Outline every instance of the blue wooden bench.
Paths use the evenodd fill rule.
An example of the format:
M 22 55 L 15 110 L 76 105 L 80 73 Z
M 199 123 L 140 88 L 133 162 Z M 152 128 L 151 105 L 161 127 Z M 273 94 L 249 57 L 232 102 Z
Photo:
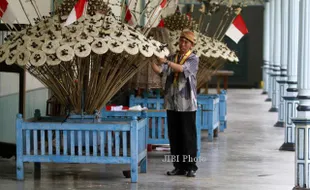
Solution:
M 220 127 L 220 131 L 223 132 L 227 127 L 227 97 L 226 90 L 221 90 L 221 91 L 219 95 L 220 102 L 219 103 L 219 111 L 220 113 L 219 112 Z
M 213 142 L 213 137 L 217 135 L 219 129 L 222 133 L 227 127 L 227 97 L 226 90 L 221 90 L 220 94 L 198 94 L 198 104 L 200 104 L 202 108 L 201 113 L 201 117 L 200 123 L 197 119 L 197 124 L 200 124 L 202 130 L 208 130 L 208 140 Z M 131 106 L 140 105 L 147 108 L 151 110 L 162 110 L 164 107 L 164 100 L 160 97 L 158 92 L 155 96 L 150 98 L 147 93 L 144 93 L 144 97 L 136 97 L 131 94 L 129 104 Z M 161 144 L 162 140 L 157 140 L 154 134 L 157 134 L 156 131 L 151 129 L 150 135 L 153 135 L 149 139 L 150 144 L 154 144 L 158 143 Z M 165 117 L 165 113 L 158 112 L 150 113 L 158 116 Z M 150 124 L 153 127 L 156 121 Z M 149 116 L 151 119 L 152 115 Z
M 147 136 L 147 118 L 140 112 L 129 112 L 125 115 L 122 113 L 113 112 L 115 118 L 97 118 L 94 116 L 73 116 L 63 123 L 64 118 L 58 117 L 38 117 L 23 121 L 21 113 L 17 115 L 16 124 L 16 135 L 17 157 L 16 161 L 17 169 L 17 180 L 24 180 L 24 162 L 35 162 L 35 168 L 40 168 L 40 163 L 48 162 L 57 163 L 86 163 L 109 164 L 130 164 L 131 170 L 131 182 L 138 182 L 138 165 L 140 162 L 141 172 L 145 173 L 147 169 Z M 129 141 L 126 136 L 130 137 Z
M 149 118 L 148 126 L 149 130 L 148 139 L 148 144 L 169 144 L 168 132 L 167 121 L 167 114 L 166 110 L 162 109 L 164 106 L 164 100 L 158 96 L 154 98 L 146 98 L 134 97 L 132 94 L 130 97 L 130 101 L 129 105 L 131 106 L 140 105 L 148 108 L 147 114 L 148 120 Z M 201 144 L 201 131 L 200 127 L 201 113 L 201 109 L 198 109 L 196 115 L 196 120 L 197 142 L 197 154 L 198 158 L 200 156 Z
M 147 107 L 148 109 L 157 110 L 163 110 L 164 108 L 164 99 L 162 98 L 158 95 L 155 97 L 146 97 L 146 96 L 142 98 L 143 97 L 135 97 L 134 95 L 130 95 L 129 106 L 131 107 L 137 105 L 141 105 L 143 107 Z
M 217 133 L 218 128 L 219 130 L 219 95 L 217 94 L 199 94 L 197 98 L 198 104 L 202 106 L 201 115 L 201 121 L 200 119 L 201 125 L 201 130 L 208 130 L 208 141 L 213 141 L 214 133 L 216 137 Z

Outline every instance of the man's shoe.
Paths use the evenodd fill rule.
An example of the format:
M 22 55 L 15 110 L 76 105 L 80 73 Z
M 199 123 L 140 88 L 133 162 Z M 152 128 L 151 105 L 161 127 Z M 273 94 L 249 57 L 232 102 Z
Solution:
M 170 176 L 179 175 L 185 175 L 186 173 L 186 171 L 185 170 L 175 169 L 171 171 L 166 172 L 168 173 L 166 174 Z
M 189 170 L 186 175 L 188 177 L 196 177 L 196 171 L 192 170 Z

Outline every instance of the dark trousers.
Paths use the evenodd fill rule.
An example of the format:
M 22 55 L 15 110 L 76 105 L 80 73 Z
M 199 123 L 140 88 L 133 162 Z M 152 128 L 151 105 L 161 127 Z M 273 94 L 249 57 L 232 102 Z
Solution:
M 174 157 L 178 157 L 177 161 L 173 163 L 174 167 L 178 169 L 185 170 L 193 170 L 195 171 L 199 168 L 196 166 L 197 148 L 197 144 L 196 121 L 196 111 L 190 112 L 179 112 L 175 111 L 167 110 L 168 133 L 170 144 L 171 155 Z

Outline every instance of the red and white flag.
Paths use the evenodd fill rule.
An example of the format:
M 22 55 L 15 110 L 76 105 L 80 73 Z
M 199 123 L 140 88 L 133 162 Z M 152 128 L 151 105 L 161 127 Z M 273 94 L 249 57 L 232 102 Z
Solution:
M 153 18 L 157 18 L 157 16 L 162 10 L 163 9 L 166 7 L 167 1 L 168 0 L 162 0 L 159 6 L 156 8 L 153 16 L 155 17 Z
M 77 2 L 72 10 L 69 15 L 64 25 L 65 26 L 67 26 L 75 22 L 76 21 L 86 12 L 87 8 L 87 4 L 88 4 L 87 0 L 78 0 L 78 2 Z
M 248 33 L 248 30 L 244 21 L 241 15 L 240 14 L 236 16 L 236 17 L 230 26 L 225 34 L 225 35 L 229 37 L 236 43 L 238 43 L 243 36 Z
M 165 24 L 164 23 L 164 19 L 162 17 L 157 27 L 162 28 L 164 28 Z
M 166 7 L 167 4 L 167 0 L 162 0 L 159 6 L 156 7 L 154 12 L 152 16 L 149 20 L 148 23 L 149 27 L 152 27 L 158 25 L 161 19 L 161 15 L 160 15 L 162 10 Z
M 14 13 L 13 10 L 12 5 L 11 5 L 6 1 L 8 0 L 0 0 L 0 16 L 2 21 L 8 24 L 13 25 L 14 22 L 17 18 Z
M 136 23 L 133 16 L 132 15 L 130 10 L 128 6 L 126 4 L 126 7 L 125 20 L 128 24 L 133 26 L 137 24 Z

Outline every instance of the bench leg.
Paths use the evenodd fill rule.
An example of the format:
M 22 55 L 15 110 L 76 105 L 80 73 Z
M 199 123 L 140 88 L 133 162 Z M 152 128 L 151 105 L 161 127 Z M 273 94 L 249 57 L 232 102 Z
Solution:
M 209 127 L 208 132 L 208 141 L 211 142 L 213 141 L 213 135 L 214 137 L 212 126 L 211 129 Z
M 24 164 L 18 157 L 17 159 L 16 166 L 16 170 L 17 180 L 24 180 Z
M 225 126 L 225 121 L 221 121 L 220 124 L 220 132 L 224 132 Z
M 132 183 L 136 183 L 138 180 L 138 166 L 137 162 L 132 162 L 131 165 L 131 181 Z
M 140 172 L 142 173 L 146 173 L 147 171 L 147 157 L 143 158 L 145 159 L 142 159 L 140 166 Z

